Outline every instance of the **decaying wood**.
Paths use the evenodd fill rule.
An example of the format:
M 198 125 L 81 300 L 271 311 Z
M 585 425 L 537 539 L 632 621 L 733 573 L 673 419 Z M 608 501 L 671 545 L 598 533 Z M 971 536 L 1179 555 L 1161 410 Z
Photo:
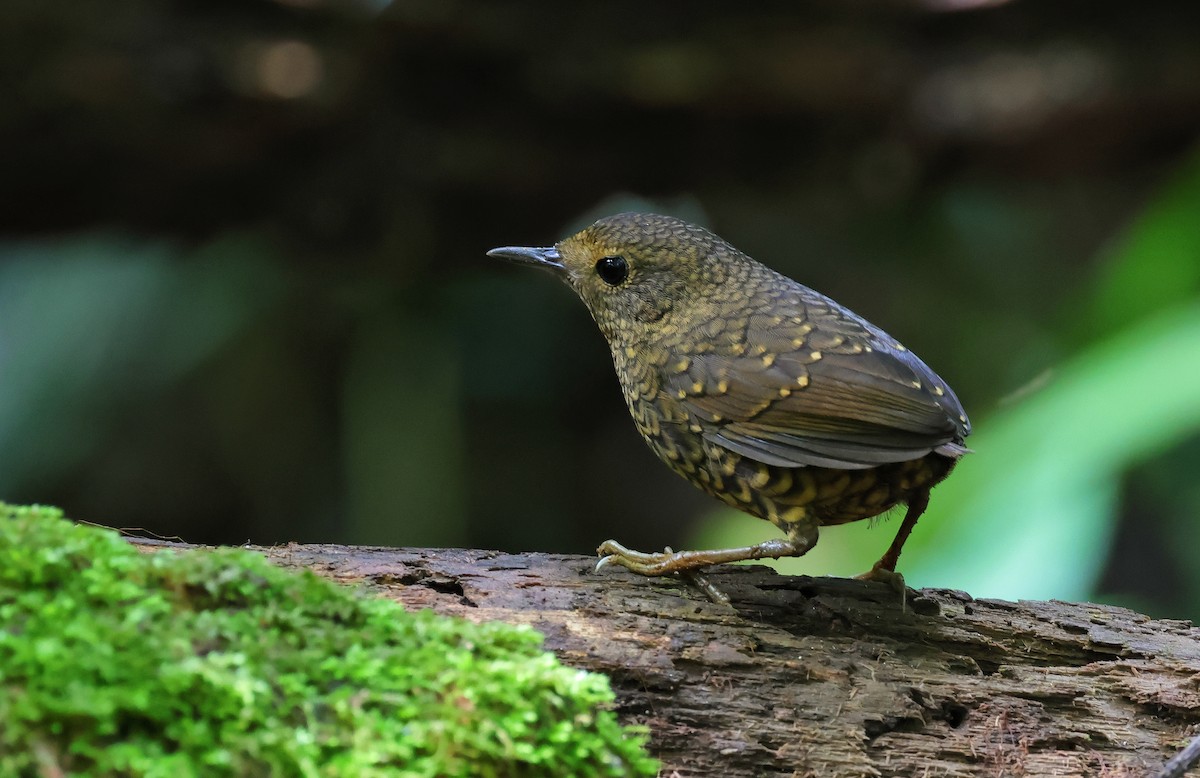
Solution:
M 905 610 L 894 592 L 881 584 L 852 580 L 781 576 L 764 567 L 728 567 L 711 571 L 710 580 L 731 596 L 731 605 L 717 605 L 675 579 L 643 579 L 615 569 L 593 574 L 593 558 L 480 551 L 291 545 L 259 549 L 280 566 L 305 568 L 342 583 L 363 584 L 409 607 L 485 620 L 530 624 L 546 634 L 546 645 L 568 664 L 611 676 L 622 720 L 647 724 L 665 776 L 1139 776 L 1151 774 L 1200 730 L 1200 631 L 1187 622 L 1153 619 L 1122 608 L 1088 604 L 976 600 L 961 592 L 934 589 L 911 593 Z

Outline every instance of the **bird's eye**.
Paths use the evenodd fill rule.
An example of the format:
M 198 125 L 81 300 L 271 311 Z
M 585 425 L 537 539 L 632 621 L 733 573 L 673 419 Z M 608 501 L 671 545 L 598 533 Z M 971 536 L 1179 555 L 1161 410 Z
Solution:
M 620 256 L 607 256 L 599 260 L 596 264 L 596 272 L 604 282 L 612 286 L 616 286 L 622 283 L 628 275 L 628 268 L 626 260 Z

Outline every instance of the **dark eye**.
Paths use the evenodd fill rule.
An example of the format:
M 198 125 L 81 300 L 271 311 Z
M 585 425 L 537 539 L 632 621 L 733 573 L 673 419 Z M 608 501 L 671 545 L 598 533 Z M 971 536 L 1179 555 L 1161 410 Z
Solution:
M 625 259 L 620 256 L 611 256 L 600 259 L 596 264 L 596 271 L 602 280 L 608 284 L 614 286 L 621 284 L 626 278 L 628 274 L 628 267 Z

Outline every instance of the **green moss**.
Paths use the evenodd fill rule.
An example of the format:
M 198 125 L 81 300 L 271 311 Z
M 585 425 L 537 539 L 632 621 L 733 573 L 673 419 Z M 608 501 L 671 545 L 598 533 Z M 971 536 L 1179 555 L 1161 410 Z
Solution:
M 541 636 L 531 629 L 498 624 L 478 625 L 425 612 L 416 613 L 317 578 L 278 569 L 254 553 L 238 550 L 141 554 L 110 531 L 67 522 L 56 509 L 0 505 L 0 775 L 185 776 L 611 776 L 653 774 L 656 765 L 644 752 L 645 731 L 621 728 L 607 706 L 613 697 L 604 677 L 563 667 L 540 647 Z

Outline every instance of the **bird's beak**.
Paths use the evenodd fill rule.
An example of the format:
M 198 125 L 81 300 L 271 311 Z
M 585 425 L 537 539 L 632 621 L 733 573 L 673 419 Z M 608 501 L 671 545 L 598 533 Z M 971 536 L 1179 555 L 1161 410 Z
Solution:
M 501 247 L 487 251 L 487 256 L 499 258 L 522 264 L 537 266 L 557 272 L 565 271 L 565 267 L 561 261 L 561 257 L 556 247 L 535 248 L 531 247 Z

